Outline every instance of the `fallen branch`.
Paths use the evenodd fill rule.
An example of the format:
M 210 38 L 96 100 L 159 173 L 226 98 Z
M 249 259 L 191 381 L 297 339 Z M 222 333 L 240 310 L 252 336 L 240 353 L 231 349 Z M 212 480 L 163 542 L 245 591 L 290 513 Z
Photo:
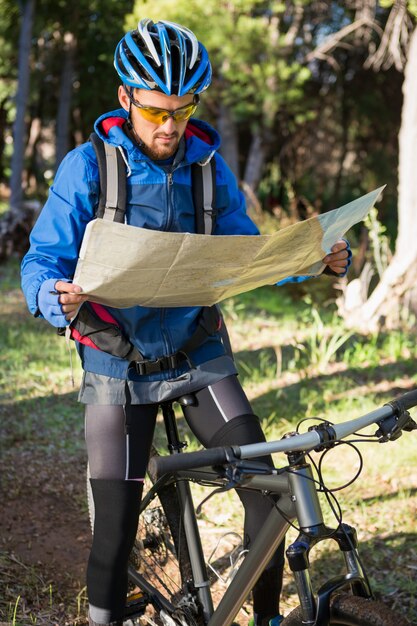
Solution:
M 5 260 L 13 254 L 23 255 L 27 250 L 29 245 L 28 241 L 30 232 L 39 213 L 40 207 L 40 203 L 36 201 L 23 203 L 20 207 L 9 208 L 9 210 L 0 221 L 0 262 Z

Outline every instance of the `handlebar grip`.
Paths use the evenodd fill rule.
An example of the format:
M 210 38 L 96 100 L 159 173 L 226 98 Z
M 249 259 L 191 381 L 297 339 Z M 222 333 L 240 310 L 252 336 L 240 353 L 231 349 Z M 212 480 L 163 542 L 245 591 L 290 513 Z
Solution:
M 389 404 L 394 404 L 398 403 L 399 404 L 407 410 L 415 406 L 417 406 L 417 389 L 406 393 L 399 397 L 395 399 L 393 403 Z
M 240 449 L 237 445 L 232 447 L 218 447 L 200 451 L 194 452 L 175 454 L 160 457 L 156 456 L 151 458 L 149 464 L 149 469 L 152 474 L 159 478 L 163 474 L 169 473 L 171 474 L 181 470 L 194 469 L 209 466 L 220 465 L 228 463 L 240 458 Z

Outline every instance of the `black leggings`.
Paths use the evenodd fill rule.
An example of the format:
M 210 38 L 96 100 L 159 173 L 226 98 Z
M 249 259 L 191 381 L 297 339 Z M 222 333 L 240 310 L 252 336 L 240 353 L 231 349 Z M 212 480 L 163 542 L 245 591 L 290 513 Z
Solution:
M 86 405 L 85 428 L 87 448 L 91 477 L 99 479 L 139 479 L 144 478 L 155 427 L 158 408 L 157 404 L 132 405 L 129 410 L 129 434 L 126 434 L 125 424 L 126 419 L 124 406 L 115 405 Z M 194 393 L 197 405 L 183 408 L 184 415 L 192 432 L 205 447 L 222 444 L 213 442 L 221 430 L 232 420 L 240 416 L 252 414 L 252 409 L 236 376 L 230 376 L 213 385 Z M 241 432 L 242 444 L 254 441 L 252 433 Z
M 95 479 L 114 479 L 139 480 L 144 478 L 155 427 L 158 405 L 135 405 L 130 408 L 129 435 L 125 431 L 125 414 L 123 406 L 101 405 L 87 405 L 86 410 L 86 439 L 91 477 Z M 193 394 L 197 401 L 195 405 L 183 408 L 185 418 L 192 432 L 205 447 L 234 444 L 243 445 L 265 440 L 258 418 L 253 414 L 250 404 L 236 376 L 230 376 Z M 255 613 L 265 616 L 265 624 L 268 619 L 277 615 L 283 564 L 283 543 L 259 580 L 253 592 Z M 251 493 L 237 490 L 245 510 L 245 526 L 244 530 L 246 547 L 250 547 L 259 532 L 273 505 L 271 499 L 255 492 Z M 264 457 L 262 460 L 272 464 L 271 457 Z M 264 623 L 264 619 L 257 622 Z

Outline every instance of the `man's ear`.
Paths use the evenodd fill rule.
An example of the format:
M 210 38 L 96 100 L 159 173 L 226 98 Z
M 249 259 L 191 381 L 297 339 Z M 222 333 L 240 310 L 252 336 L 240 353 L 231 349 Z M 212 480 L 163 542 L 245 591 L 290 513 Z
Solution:
M 120 85 L 118 89 L 118 98 L 121 105 L 124 110 L 129 111 L 130 105 L 130 101 L 125 89 L 123 85 Z

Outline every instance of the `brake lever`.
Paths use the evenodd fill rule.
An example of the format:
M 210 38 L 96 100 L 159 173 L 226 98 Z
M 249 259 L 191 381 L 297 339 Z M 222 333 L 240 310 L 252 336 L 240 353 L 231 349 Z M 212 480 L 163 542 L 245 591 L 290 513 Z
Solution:
M 379 422 L 379 428 L 375 434 L 379 439 L 380 443 L 397 440 L 402 434 L 403 430 L 410 432 L 417 429 L 417 424 L 407 410 L 402 410 L 398 416 L 394 415 Z
M 214 495 L 234 489 L 244 482 L 246 476 L 271 474 L 277 473 L 276 469 L 263 462 L 236 459 L 234 462 L 224 466 L 217 466 L 214 468 L 224 475 L 223 476 L 228 482 L 224 485 L 214 490 L 200 502 L 196 509 L 197 516 L 199 515 L 204 504 Z
M 417 430 L 417 424 L 414 420 L 414 419 L 410 417 L 407 424 L 403 427 L 403 430 L 410 432 L 414 430 Z

